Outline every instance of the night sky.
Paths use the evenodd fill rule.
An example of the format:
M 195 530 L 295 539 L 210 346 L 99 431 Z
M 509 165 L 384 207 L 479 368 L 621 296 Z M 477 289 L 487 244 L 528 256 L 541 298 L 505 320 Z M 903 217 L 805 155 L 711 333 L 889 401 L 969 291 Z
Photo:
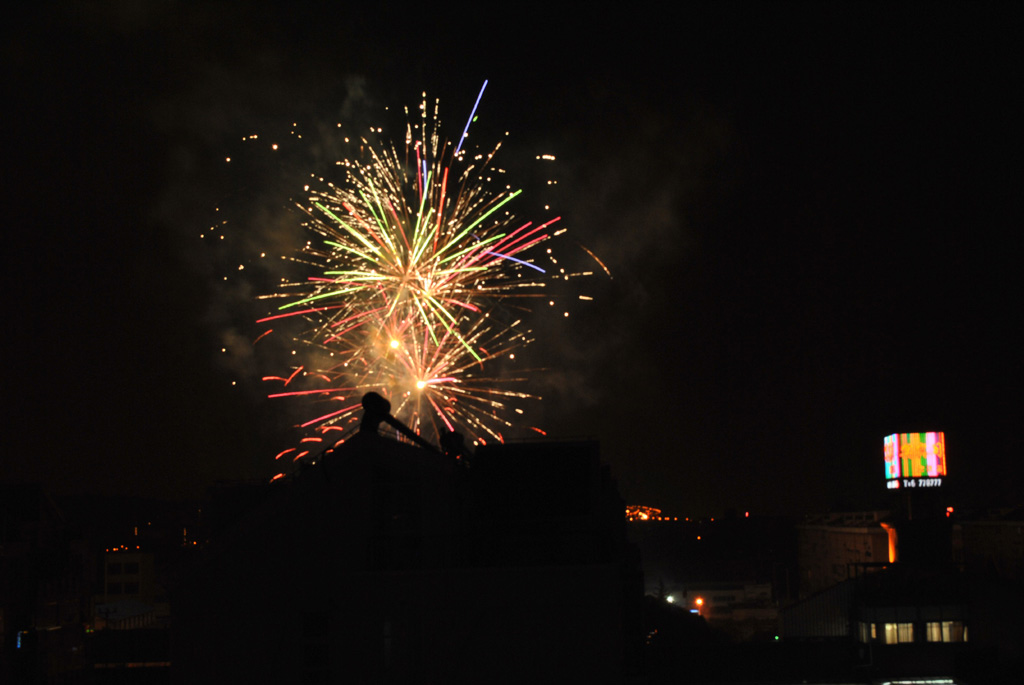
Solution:
M 534 374 L 531 389 L 546 398 L 533 416 L 553 437 L 596 437 L 626 499 L 683 515 L 740 511 L 784 513 L 883 506 L 882 437 L 891 432 L 944 430 L 957 501 L 978 505 L 1018 500 L 1024 471 L 1018 441 L 1022 412 L 1021 317 L 1021 55 L 1010 14 L 978 4 L 696 4 L 671 15 L 637 4 L 611 12 L 592 5 L 550 14 L 497 14 L 436 4 L 411 13 L 335 4 L 126 2 L 44 4 L 3 28 L 4 136 L 5 434 L 0 478 L 44 482 L 55 494 L 83 492 L 195 497 L 216 479 L 269 478 L 290 417 L 259 394 L 258 370 L 243 356 L 220 353 L 232 336 L 258 335 L 242 279 L 223 284 L 224 257 L 199 238 L 222 205 L 234 207 L 253 243 L 280 238 L 298 173 L 331 172 L 324 136 L 337 121 L 353 130 L 379 122 L 400 136 L 403 108 L 437 96 L 448 135 L 457 135 L 485 78 L 490 81 L 470 137 L 486 147 L 507 131 L 501 159 L 531 202 L 550 201 L 572 235 L 610 267 L 578 287 L 595 298 L 561 322 L 538 316 L 529 358 L 551 370 Z M 308 134 L 275 157 L 240 142 L 250 133 L 285 139 L 294 121 Z M 558 161 L 537 171 L 538 154 L 554 154 Z

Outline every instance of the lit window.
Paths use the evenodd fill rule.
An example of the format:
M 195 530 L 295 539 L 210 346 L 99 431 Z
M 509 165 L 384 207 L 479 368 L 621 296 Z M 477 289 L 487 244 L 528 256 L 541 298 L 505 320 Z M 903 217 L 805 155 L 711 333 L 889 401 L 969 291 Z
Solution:
M 960 621 L 943 621 L 941 622 L 928 622 L 926 625 L 927 642 L 962 642 L 967 641 L 967 627 Z
M 873 624 L 869 624 L 864 622 L 859 622 L 859 640 L 864 643 L 867 643 L 871 641 L 871 635 Z
M 913 624 L 908 622 L 906 623 L 885 623 L 885 644 L 894 644 L 909 643 L 913 642 Z

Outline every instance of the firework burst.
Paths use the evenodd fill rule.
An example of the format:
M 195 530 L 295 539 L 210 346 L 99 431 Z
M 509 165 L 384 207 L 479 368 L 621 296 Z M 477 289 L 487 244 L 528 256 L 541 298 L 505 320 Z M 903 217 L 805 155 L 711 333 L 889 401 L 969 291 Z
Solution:
M 535 398 L 516 387 L 526 375 L 505 372 L 517 349 L 530 342 L 531 334 L 517 318 L 530 309 L 530 298 L 545 297 L 549 282 L 573 276 L 558 268 L 550 250 L 537 247 L 562 232 L 555 216 L 536 222 L 518 219 L 511 209 L 521 192 L 502 182 L 504 171 L 494 165 L 500 143 L 485 153 L 463 150 L 466 131 L 456 144 L 441 137 L 437 101 L 430 112 L 425 95 L 416 118 L 407 117 L 404 140 L 399 145 L 362 138 L 361 155 L 337 163 L 343 173 L 337 182 L 314 176 L 297 205 L 311 237 L 295 259 L 306 270 L 302 278 L 288 279 L 262 298 L 275 306 L 258 322 L 268 326 L 285 325 L 295 343 L 310 352 L 301 358 L 315 360 L 263 379 L 278 386 L 269 393 L 270 398 L 299 397 L 312 401 L 313 415 L 300 426 L 310 432 L 301 445 L 279 454 L 297 460 L 355 422 L 363 393 L 374 390 L 390 400 L 395 415 L 425 437 L 436 440 L 443 431 L 459 430 L 476 442 L 501 439 L 513 425 L 507 415 L 523 411 L 509 403 Z

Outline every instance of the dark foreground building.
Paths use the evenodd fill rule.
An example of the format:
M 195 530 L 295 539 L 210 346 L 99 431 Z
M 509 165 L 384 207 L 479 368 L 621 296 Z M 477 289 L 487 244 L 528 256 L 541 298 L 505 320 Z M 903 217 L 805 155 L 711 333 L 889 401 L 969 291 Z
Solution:
M 522 444 L 479 449 L 470 468 L 452 457 L 363 431 L 294 476 L 273 483 L 207 549 L 200 562 L 185 573 L 173 591 L 172 678 L 180 683 L 265 682 L 623 682 L 638 670 L 643 585 L 638 556 L 625 541 L 624 505 L 593 442 Z
M 842 576 L 841 580 L 817 590 L 783 610 L 780 631 L 784 643 L 803 646 L 809 654 L 827 648 L 848 648 L 847 655 L 836 660 L 848 664 L 848 672 L 880 682 L 886 679 L 954 679 L 969 683 L 1018 683 L 1024 662 L 1024 635 L 1019 618 L 1024 600 L 1021 579 L 1012 558 L 1021 546 L 1006 543 L 1015 529 L 1019 540 L 1020 522 L 1014 527 L 1008 513 L 999 521 L 954 521 L 941 511 L 924 511 L 913 519 L 899 513 L 884 518 L 872 514 L 852 525 L 837 519 L 830 522 L 836 529 L 823 536 L 823 523 L 801 527 L 802 549 L 810 555 L 816 545 L 818 558 L 801 571 L 802 580 Z M 996 529 L 997 545 L 979 538 Z M 832 568 L 831 575 L 810 572 Z

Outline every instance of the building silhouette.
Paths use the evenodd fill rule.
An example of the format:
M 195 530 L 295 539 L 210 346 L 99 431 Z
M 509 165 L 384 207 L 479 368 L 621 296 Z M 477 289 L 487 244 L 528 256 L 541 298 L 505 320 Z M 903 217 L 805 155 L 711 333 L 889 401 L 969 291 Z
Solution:
M 521 682 L 537 678 L 586 682 L 621 682 L 640 665 L 642 581 L 638 556 L 625 541 L 624 505 L 593 442 L 528 443 L 480 448 L 467 468 L 467 455 L 448 455 L 377 434 L 375 423 L 296 473 L 271 484 L 217 536 L 173 589 L 172 675 L 177 682 L 498 682 Z
M 955 521 L 952 508 L 940 507 L 929 497 L 906 503 L 890 512 L 862 512 L 817 517 L 800 527 L 801 601 L 783 609 L 780 632 L 785 641 L 803 643 L 809 651 L 830 643 L 852 672 L 874 677 L 962 677 L 974 682 L 1017 682 L 1022 663 L 1024 636 L 1018 619 L 1024 598 L 1016 553 L 1020 548 L 1020 523 L 1010 511 L 997 518 L 968 515 Z

